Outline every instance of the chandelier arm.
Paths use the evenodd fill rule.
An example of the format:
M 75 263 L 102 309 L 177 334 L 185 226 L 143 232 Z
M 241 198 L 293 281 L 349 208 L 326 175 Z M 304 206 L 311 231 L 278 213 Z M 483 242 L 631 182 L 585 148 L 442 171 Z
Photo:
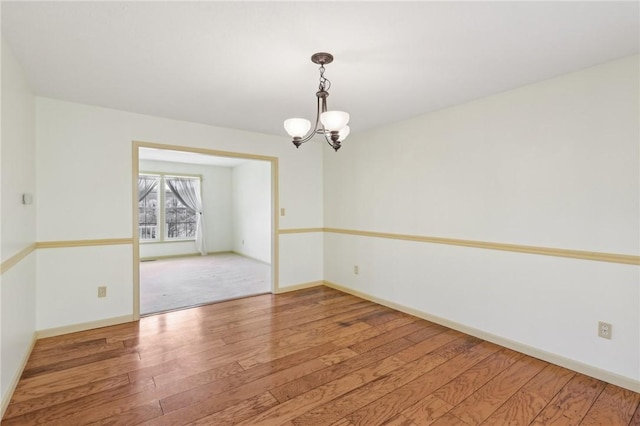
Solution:
M 329 145 L 333 147 L 333 143 L 330 138 L 328 132 L 325 131 L 323 135 L 325 140 Z
M 328 79 L 322 76 L 320 80 L 319 88 L 320 90 L 328 92 L 331 86 L 331 81 Z
M 327 106 L 326 97 L 323 97 L 321 101 L 320 103 L 319 101 L 319 107 L 318 118 L 321 113 L 323 113 L 327 111 Z M 329 140 L 327 137 L 329 133 L 324 126 L 324 125 L 321 121 L 320 124 L 322 128 L 322 130 L 318 129 L 316 133 L 322 134 L 327 142 L 329 143 L 330 138 Z M 320 101 L 320 98 L 317 99 Z
M 341 141 L 337 140 L 335 142 L 329 137 L 330 133 L 325 131 L 324 136 L 325 139 L 329 146 L 330 146 L 337 152 L 338 150 L 341 146 Z
M 330 146 L 336 151 L 340 148 L 340 144 L 341 145 L 339 141 L 333 141 L 331 137 L 331 132 L 327 130 L 326 129 L 323 123 L 321 123 L 322 129 L 322 131 L 318 130 L 318 133 L 322 133 L 323 136 L 325 140 L 328 144 Z M 322 112 L 327 112 L 326 97 L 322 99 Z
M 300 144 L 304 143 L 310 140 L 316 134 L 321 132 L 324 133 L 324 127 L 322 131 L 318 130 L 318 125 L 320 116 L 321 102 L 320 97 L 317 97 L 317 109 L 315 125 L 314 126 L 306 136 L 299 141 Z M 326 108 L 326 103 L 323 103 L 325 108 Z
M 319 81 L 319 90 L 328 92 L 331 86 L 331 81 L 327 78 L 324 75 L 325 69 L 323 64 L 319 69 L 320 76 Z
M 318 130 L 318 133 L 321 133 L 324 137 L 325 141 L 335 150 L 337 151 L 340 147 L 340 143 L 338 142 L 334 142 L 331 138 L 331 132 L 327 131 L 323 123 L 321 123 L 322 129 L 323 130 Z M 322 105 L 321 109 L 323 113 L 327 111 L 327 106 L 326 97 L 322 97 Z
M 321 97 L 317 95 L 317 99 L 316 118 L 314 128 L 314 133 L 319 133 L 319 131 L 318 124 L 322 125 L 321 121 L 320 120 L 320 116 L 322 112 L 326 111 L 326 98 L 321 98 Z

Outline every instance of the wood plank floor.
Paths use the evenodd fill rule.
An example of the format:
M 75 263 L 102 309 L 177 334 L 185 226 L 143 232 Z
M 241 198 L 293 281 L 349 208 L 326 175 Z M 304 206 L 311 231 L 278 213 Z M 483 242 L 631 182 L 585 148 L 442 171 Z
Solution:
M 263 295 L 144 318 L 138 322 L 38 340 L 4 417 L 2 425 L 189 425 L 432 425 L 640 425 L 640 394 L 635 393 L 414 317 L 322 286 L 280 295 Z

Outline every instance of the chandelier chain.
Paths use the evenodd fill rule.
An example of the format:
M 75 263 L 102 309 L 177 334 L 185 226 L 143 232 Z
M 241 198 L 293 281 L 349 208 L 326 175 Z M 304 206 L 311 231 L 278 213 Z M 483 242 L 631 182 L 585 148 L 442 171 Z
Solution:
M 321 65 L 319 69 L 320 75 L 319 82 L 320 80 L 319 86 L 319 90 L 322 91 L 327 91 L 331 88 L 331 83 L 324 75 L 325 70 L 324 65 Z

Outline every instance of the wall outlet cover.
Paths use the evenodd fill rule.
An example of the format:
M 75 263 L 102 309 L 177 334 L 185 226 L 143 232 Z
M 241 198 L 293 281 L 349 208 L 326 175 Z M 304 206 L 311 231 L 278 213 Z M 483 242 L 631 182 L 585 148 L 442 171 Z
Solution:
M 612 337 L 612 325 L 608 323 L 603 322 L 599 322 L 598 325 L 598 336 L 607 339 L 611 339 Z

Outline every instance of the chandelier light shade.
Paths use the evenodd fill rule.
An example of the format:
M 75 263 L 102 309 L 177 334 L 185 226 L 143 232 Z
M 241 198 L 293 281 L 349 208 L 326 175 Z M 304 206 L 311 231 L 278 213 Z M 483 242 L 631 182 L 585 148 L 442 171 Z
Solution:
M 308 132 L 311 126 L 311 122 L 309 120 L 301 118 L 293 118 L 285 120 L 284 125 L 286 131 L 293 137 L 301 137 L 305 136 Z
M 284 127 L 287 132 L 293 139 L 293 143 L 297 148 L 302 144 L 310 140 L 317 134 L 323 135 L 328 144 L 336 151 L 340 148 L 342 143 L 350 133 L 350 129 L 348 125 L 351 116 L 346 112 L 340 111 L 327 111 L 327 103 L 328 91 L 331 85 L 330 81 L 324 77 L 325 70 L 324 65 L 333 62 L 333 56 L 328 53 L 321 52 L 314 54 L 311 58 L 312 62 L 320 65 L 319 71 L 320 75 L 318 91 L 316 92 L 317 102 L 317 107 L 315 125 L 311 130 L 311 121 L 301 118 L 292 118 L 284 121 Z
M 342 130 L 339 131 L 339 140 L 343 141 L 344 140 L 346 139 L 350 132 L 350 128 L 349 126 L 345 126 Z
M 321 122 L 324 127 L 330 131 L 334 130 L 339 131 L 346 127 L 349 121 L 349 114 L 345 112 L 339 111 L 328 111 L 322 113 L 320 117 Z

